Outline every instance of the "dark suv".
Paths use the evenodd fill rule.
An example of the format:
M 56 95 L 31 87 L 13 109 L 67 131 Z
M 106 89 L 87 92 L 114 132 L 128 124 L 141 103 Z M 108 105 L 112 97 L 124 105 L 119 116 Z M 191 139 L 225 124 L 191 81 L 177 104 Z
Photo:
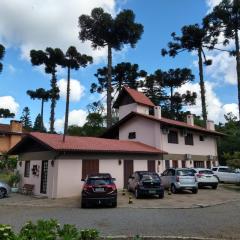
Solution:
M 164 197 L 164 189 L 161 183 L 161 180 L 158 174 L 154 172 L 144 171 L 136 171 L 129 177 L 128 184 L 128 191 L 130 191 L 134 192 L 136 198 L 138 198 L 141 196 L 146 195 L 144 196 L 154 195 L 158 195 L 160 199 Z
M 117 207 L 117 190 L 116 186 L 114 182 L 115 180 L 110 174 L 106 173 L 100 173 L 98 174 L 88 175 L 86 179 L 81 180 L 85 182 L 83 186 L 82 195 L 82 199 L 81 204 L 82 208 L 88 207 L 90 205 L 109 205 L 113 207 Z

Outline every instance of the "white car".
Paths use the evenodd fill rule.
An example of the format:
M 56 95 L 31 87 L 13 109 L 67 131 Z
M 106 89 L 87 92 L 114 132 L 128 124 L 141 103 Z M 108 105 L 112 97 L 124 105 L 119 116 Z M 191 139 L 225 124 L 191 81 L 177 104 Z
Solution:
M 0 182 L 0 199 L 9 195 L 11 190 L 8 184 L 4 183 L 5 182 Z
M 239 183 L 240 181 L 240 173 L 234 171 L 234 170 L 227 166 L 219 166 L 217 167 L 213 167 L 212 170 L 217 177 L 219 181 L 220 182 L 237 183 Z
M 216 176 L 215 176 L 213 171 L 209 169 L 203 168 L 194 168 L 196 178 L 198 183 L 198 187 L 200 188 L 201 187 L 209 186 L 213 188 L 213 189 L 217 189 L 218 183 L 219 182 Z

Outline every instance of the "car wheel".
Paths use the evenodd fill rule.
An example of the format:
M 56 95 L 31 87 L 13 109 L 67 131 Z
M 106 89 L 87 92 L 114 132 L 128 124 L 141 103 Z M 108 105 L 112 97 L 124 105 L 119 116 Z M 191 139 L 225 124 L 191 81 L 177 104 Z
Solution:
M 86 208 L 86 204 L 83 200 L 81 203 L 81 208 Z
M 160 194 L 159 194 L 158 198 L 159 196 L 159 199 L 163 199 L 164 197 L 164 192 Z
M 198 189 L 196 188 L 197 189 L 192 189 L 192 193 L 195 194 L 199 193 L 198 192 Z
M 115 208 L 117 207 L 117 201 L 116 201 L 112 203 L 112 207 Z
M 0 188 L 0 199 L 5 197 L 7 193 L 6 189 L 2 188 Z
M 212 188 L 216 190 L 218 186 L 219 185 L 213 185 Z
M 135 197 L 136 199 L 140 198 L 139 190 L 136 188 L 135 191 Z
M 174 184 L 172 184 L 171 187 L 171 192 L 174 194 L 178 193 L 177 192 L 177 190 Z

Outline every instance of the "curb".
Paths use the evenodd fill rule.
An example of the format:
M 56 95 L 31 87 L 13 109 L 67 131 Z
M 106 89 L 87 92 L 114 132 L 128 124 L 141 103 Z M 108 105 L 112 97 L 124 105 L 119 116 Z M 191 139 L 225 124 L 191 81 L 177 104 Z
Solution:
M 207 208 L 222 205 L 229 203 L 239 202 L 238 201 L 240 200 L 238 199 L 234 200 L 228 200 L 223 202 L 219 202 L 214 204 L 195 204 L 191 206 L 181 207 L 160 207 L 162 206 L 156 207 L 143 207 L 135 206 L 131 204 L 131 206 L 118 206 L 116 209 L 157 209 L 192 209 Z M 79 206 L 75 206 L 57 205 L 51 205 L 35 204 L 21 203 L 23 204 L 15 203 L 4 203 L 0 205 L 2 206 L 11 207 L 11 206 L 16 207 L 34 207 L 53 208 L 81 208 L 79 204 Z
M 195 237 L 177 236 L 140 236 L 139 234 L 138 239 L 141 240 L 221 240 L 219 239 L 221 238 L 217 238 L 199 237 Z M 105 240 L 109 239 L 116 240 L 132 240 L 136 239 L 137 236 L 134 237 L 130 236 L 123 235 L 120 235 L 116 236 L 103 236 L 102 239 Z M 222 240 L 231 240 L 229 239 L 223 238 L 220 239 Z

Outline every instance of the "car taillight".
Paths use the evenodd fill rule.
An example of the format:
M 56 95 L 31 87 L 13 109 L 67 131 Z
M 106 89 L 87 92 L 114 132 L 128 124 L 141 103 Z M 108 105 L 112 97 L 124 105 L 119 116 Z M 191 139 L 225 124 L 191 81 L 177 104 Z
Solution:
M 176 178 L 177 183 L 178 182 L 179 182 L 180 179 L 178 175 Z
M 85 185 L 83 189 L 84 191 L 88 191 L 92 189 L 92 186 L 90 185 Z
M 197 177 L 200 178 L 204 176 L 203 174 L 196 174 Z
M 110 185 L 106 185 L 106 189 L 107 188 L 114 191 L 115 189 L 116 191 L 116 185 L 114 184 L 108 184 Z

